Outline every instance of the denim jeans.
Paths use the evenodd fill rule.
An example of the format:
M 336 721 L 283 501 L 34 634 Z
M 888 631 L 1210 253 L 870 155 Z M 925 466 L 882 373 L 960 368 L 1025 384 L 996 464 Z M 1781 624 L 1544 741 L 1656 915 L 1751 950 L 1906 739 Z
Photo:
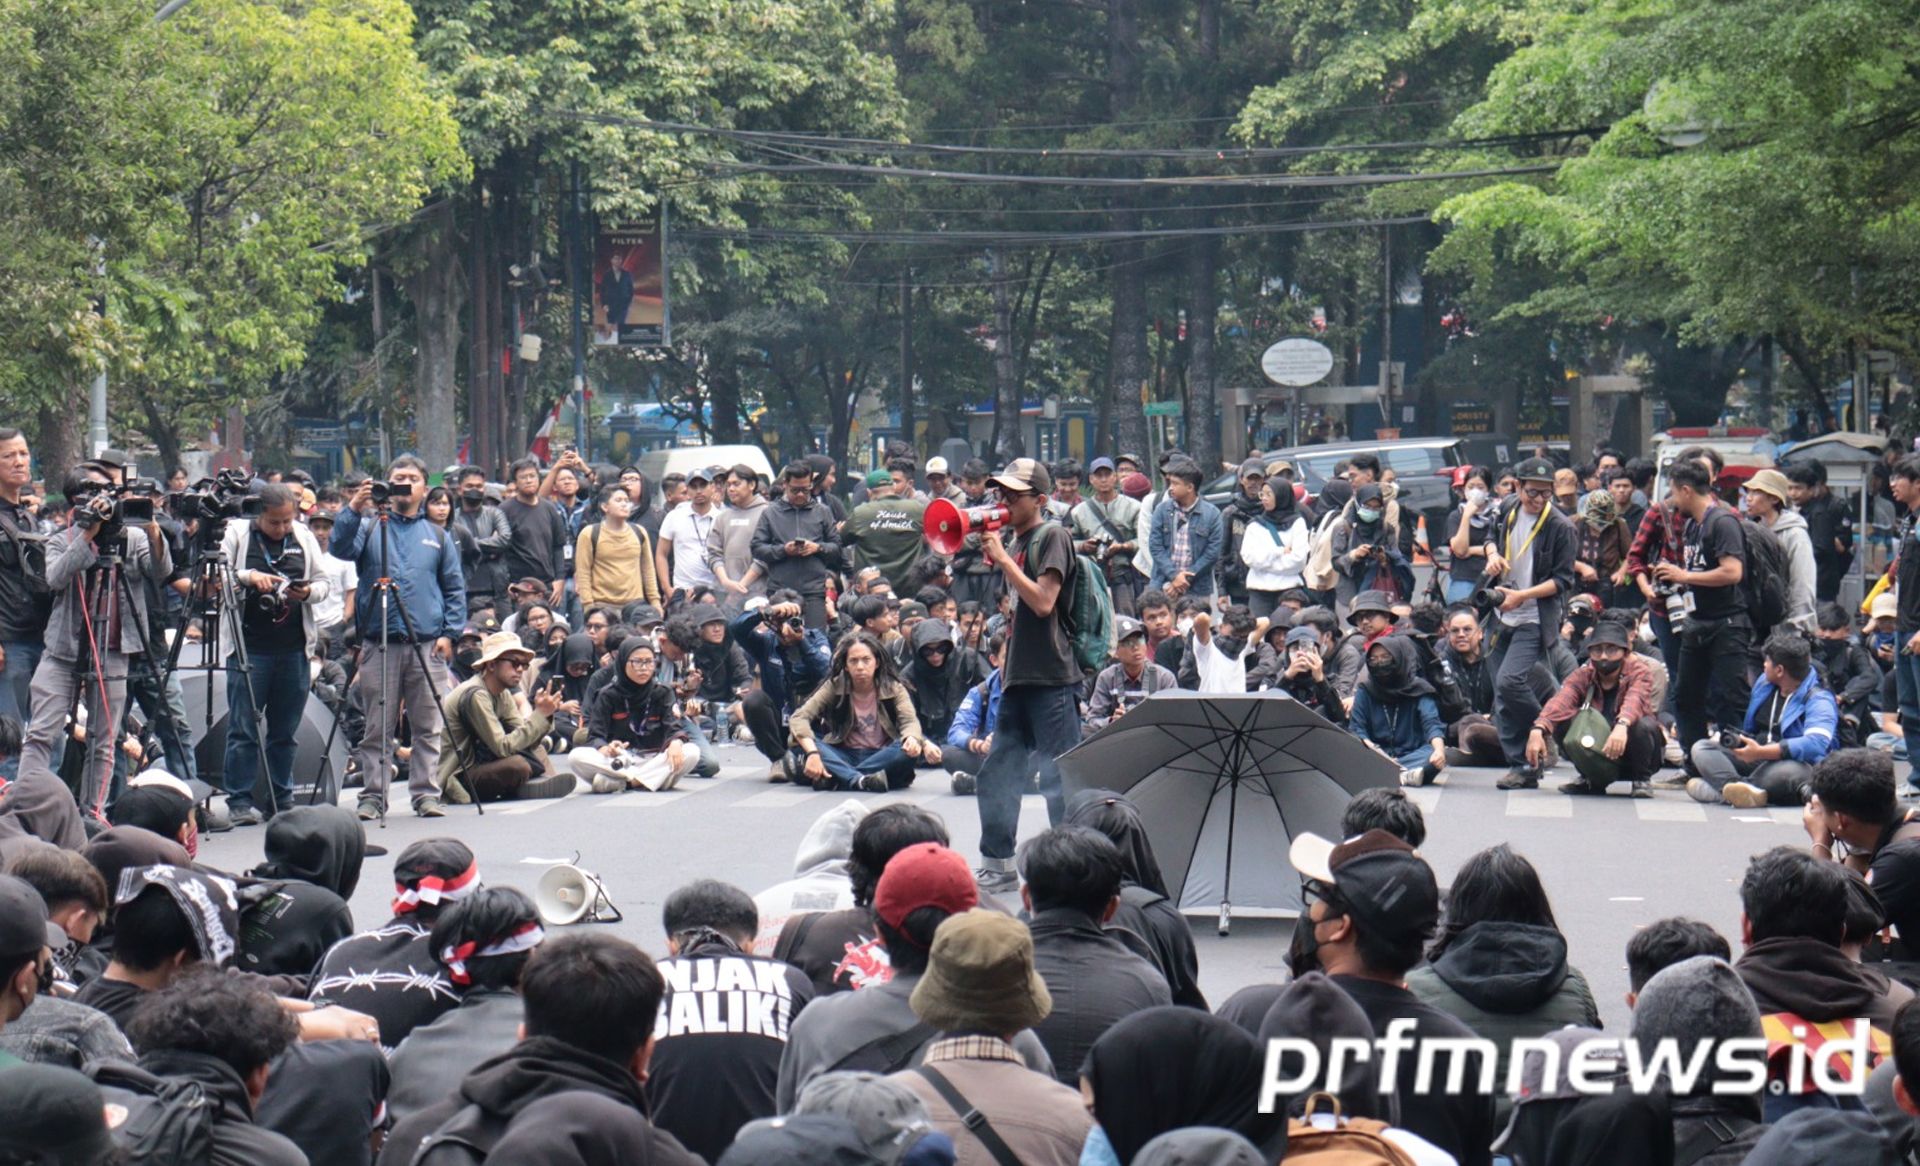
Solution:
M 1920 657 L 1908 652 L 1903 643 L 1895 649 L 1893 664 L 1896 682 L 1899 723 L 1910 767 L 1908 781 L 1910 785 L 1920 786 L 1920 770 L 1912 767 L 1920 762 Z
M 19 722 L 23 732 L 29 719 L 31 706 L 30 686 L 33 674 L 43 652 L 43 643 L 39 641 L 5 641 L 4 645 L 5 659 L 0 664 L 0 716 L 9 716 Z M 0 780 L 10 781 L 16 776 L 18 759 L 14 757 L 0 758 Z
M 303 650 L 280 653 L 246 653 L 252 680 L 252 702 L 237 655 L 229 658 L 226 679 L 229 712 L 222 774 L 231 812 L 252 806 L 262 752 L 255 710 L 264 710 L 267 736 L 264 750 L 274 812 L 293 806 L 292 782 L 296 735 L 307 700 L 309 688 L 309 667 Z
M 817 741 L 816 745 L 824 767 L 842 789 L 857 789 L 863 776 L 903 766 L 910 770 L 911 762 L 898 743 L 892 743 L 877 749 L 860 749 Z
M 1038 770 L 1051 824 L 1058 824 L 1065 812 L 1057 757 L 1079 743 L 1081 732 L 1075 697 L 1077 685 L 1048 686 L 1018 685 L 1003 691 L 993 732 L 991 749 L 979 772 L 976 786 L 982 833 L 981 850 L 987 866 L 1010 870 L 1015 849 L 1021 800 L 1032 774 Z

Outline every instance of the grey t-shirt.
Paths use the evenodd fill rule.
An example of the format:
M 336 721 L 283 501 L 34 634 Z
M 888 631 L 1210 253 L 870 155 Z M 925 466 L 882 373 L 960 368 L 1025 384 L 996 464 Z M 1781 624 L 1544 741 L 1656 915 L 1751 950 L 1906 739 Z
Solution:
M 1531 516 L 1520 510 L 1515 516 L 1512 534 L 1508 541 L 1509 545 L 1500 548 L 1504 556 L 1511 547 L 1513 552 L 1508 571 L 1500 585 L 1512 590 L 1524 590 L 1534 585 L 1534 546 L 1529 543 L 1529 536 L 1534 534 L 1536 522 L 1544 525 L 1549 519 L 1549 512 L 1544 511 L 1538 516 Z M 1528 600 L 1512 610 L 1499 612 L 1500 621 L 1510 627 L 1534 626 L 1540 622 L 1539 605 L 1538 600 Z

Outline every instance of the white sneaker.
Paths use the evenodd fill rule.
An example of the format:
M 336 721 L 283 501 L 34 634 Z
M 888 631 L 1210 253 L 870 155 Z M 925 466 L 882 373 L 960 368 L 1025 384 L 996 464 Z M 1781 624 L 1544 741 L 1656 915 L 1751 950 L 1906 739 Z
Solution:
M 592 774 L 590 785 L 592 794 L 610 794 L 623 791 L 627 788 L 626 783 L 618 778 L 602 773 Z

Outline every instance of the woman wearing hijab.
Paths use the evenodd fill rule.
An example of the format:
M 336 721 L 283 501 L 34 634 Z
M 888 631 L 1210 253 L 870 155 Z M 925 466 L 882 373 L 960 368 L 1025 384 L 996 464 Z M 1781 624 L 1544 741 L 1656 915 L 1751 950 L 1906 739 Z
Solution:
M 1238 552 L 1247 569 L 1246 578 L 1249 611 L 1257 619 L 1271 617 L 1282 592 L 1302 586 L 1302 575 L 1311 547 L 1308 524 L 1298 507 L 1291 484 L 1282 479 L 1269 479 L 1259 493 L 1260 511 L 1246 527 Z
M 1402 766 L 1402 784 L 1423 785 L 1433 780 L 1446 766 L 1444 728 L 1432 686 L 1419 673 L 1416 649 L 1412 642 L 1403 635 L 1387 635 L 1372 642 L 1366 649 L 1366 677 L 1356 690 L 1350 717 L 1350 730 L 1358 737 Z
M 1156 966 L 1167 981 L 1174 1003 L 1206 1011 L 1209 1007 L 1197 983 L 1198 961 L 1190 926 L 1172 902 L 1136 805 L 1112 790 L 1092 789 L 1079 792 L 1069 799 L 1063 824 L 1089 827 L 1109 837 L 1120 851 L 1125 867 L 1122 888 L 1114 911 L 1104 928 Z
M 621 674 L 597 693 L 588 714 L 587 740 L 568 755 L 574 773 L 589 780 L 593 793 L 611 793 L 628 788 L 658 790 L 669 788 L 697 765 L 700 756 L 683 723 L 670 688 L 656 679 L 658 663 L 654 644 L 644 637 L 629 637 L 621 647 Z
M 1128 1166 L 1149 1142 L 1168 1131 L 1198 1126 L 1223 1128 L 1242 1135 L 1262 1150 L 1268 1162 L 1278 1159 L 1286 1144 L 1286 1114 L 1259 1112 L 1265 1049 L 1238 1026 L 1204 1012 L 1177 1006 L 1159 1006 L 1130 1015 L 1115 1024 L 1093 1044 L 1081 1072 L 1081 1088 L 1097 1123 L 1082 1154 L 1081 1165 Z
M 1575 525 L 1578 540 L 1574 569 L 1580 590 L 1597 594 L 1608 607 L 1613 605 L 1613 588 L 1623 583 L 1622 571 L 1633 536 L 1618 515 L 1617 503 L 1609 490 L 1601 489 L 1590 493 L 1583 499 L 1579 518 Z
M 574 744 L 589 708 L 587 687 L 595 668 L 595 652 L 591 638 L 585 632 L 568 635 L 559 651 L 550 657 L 545 675 L 548 683 L 559 685 L 564 703 L 576 704 L 583 712 L 578 716 L 559 711 L 554 714 L 551 747 L 554 751 L 567 750 Z
M 1362 591 L 1381 591 L 1396 601 L 1409 600 L 1415 587 L 1411 567 L 1400 547 L 1400 531 L 1388 521 L 1388 498 L 1380 484 L 1367 483 L 1354 490 L 1354 503 L 1332 531 L 1332 564 L 1337 575 L 1338 600 L 1343 607 Z

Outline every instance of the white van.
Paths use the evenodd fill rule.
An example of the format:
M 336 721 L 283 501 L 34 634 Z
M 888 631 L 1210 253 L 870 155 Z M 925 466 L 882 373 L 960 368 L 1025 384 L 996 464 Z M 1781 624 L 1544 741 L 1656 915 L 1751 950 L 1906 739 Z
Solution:
M 744 463 L 768 481 L 773 480 L 774 472 L 764 451 L 757 445 L 742 444 L 738 445 L 690 446 L 651 450 L 642 454 L 635 464 L 646 479 L 650 489 L 656 490 L 666 475 L 676 473 L 684 475 L 713 466 L 728 468 Z

